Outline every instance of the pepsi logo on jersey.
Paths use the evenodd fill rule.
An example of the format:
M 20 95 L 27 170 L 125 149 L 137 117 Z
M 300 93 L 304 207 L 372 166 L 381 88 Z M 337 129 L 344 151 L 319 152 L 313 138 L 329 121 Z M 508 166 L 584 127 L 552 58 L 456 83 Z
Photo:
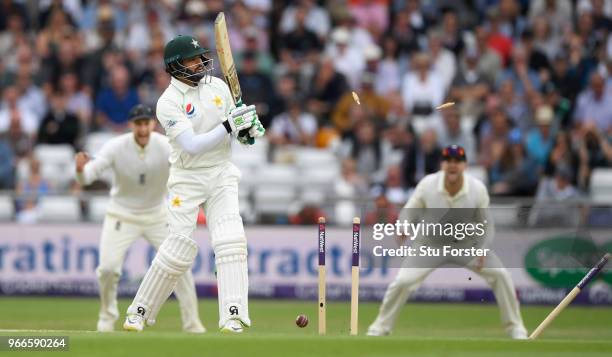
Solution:
M 188 117 L 188 118 L 192 118 L 194 116 L 195 112 L 195 106 L 190 103 L 188 103 L 185 108 L 185 111 Z

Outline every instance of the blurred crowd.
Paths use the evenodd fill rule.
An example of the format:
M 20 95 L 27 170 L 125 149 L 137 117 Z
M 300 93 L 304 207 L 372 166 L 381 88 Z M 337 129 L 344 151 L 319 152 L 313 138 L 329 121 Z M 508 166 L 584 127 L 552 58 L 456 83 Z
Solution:
M 192 34 L 215 56 L 213 22 L 218 11 L 225 11 L 245 102 L 256 105 L 270 143 L 269 161 L 281 160 L 284 151 L 303 146 L 325 148 L 337 154 L 342 168 L 337 191 L 374 192 L 383 205 L 404 203 L 409 192 L 424 175 L 438 170 L 442 146 L 460 143 L 466 150 L 469 164 L 483 167 L 492 195 L 539 196 L 563 199 L 588 192 L 591 172 L 598 167 L 610 167 L 612 155 L 612 0 L 299 0 L 295 1 L 249 0 L 233 1 L 211 0 L 0 0 L 0 189 L 14 189 L 20 192 L 53 190 L 37 172 L 31 150 L 38 144 L 68 144 L 79 150 L 92 132 L 125 132 L 128 110 L 138 102 L 153 105 L 170 82 L 162 64 L 164 43 L 179 34 Z M 15 178 L 18 161 L 29 160 L 32 173 L 24 183 Z M 446 102 L 455 102 L 455 106 L 439 111 L 434 108 Z M 360 105 L 354 101 L 351 91 L 358 93 Z

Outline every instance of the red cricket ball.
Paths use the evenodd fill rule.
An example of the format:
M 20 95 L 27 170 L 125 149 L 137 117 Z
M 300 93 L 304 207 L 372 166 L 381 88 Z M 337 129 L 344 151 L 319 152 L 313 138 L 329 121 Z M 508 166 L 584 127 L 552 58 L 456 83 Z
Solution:
M 308 318 L 306 315 L 302 314 L 298 315 L 295 322 L 298 327 L 303 328 L 307 326 L 308 324 Z

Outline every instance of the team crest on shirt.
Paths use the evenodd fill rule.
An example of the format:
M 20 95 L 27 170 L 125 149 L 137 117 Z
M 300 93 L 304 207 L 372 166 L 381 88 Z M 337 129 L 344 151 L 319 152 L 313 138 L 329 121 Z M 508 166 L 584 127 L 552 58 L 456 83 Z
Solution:
M 185 112 L 188 118 L 192 119 L 195 113 L 195 107 L 192 103 L 188 103 L 185 108 Z

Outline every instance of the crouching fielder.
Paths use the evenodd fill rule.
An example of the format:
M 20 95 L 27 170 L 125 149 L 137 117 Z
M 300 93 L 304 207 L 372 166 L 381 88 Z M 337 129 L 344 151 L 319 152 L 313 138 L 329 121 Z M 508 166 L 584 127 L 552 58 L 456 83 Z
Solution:
M 119 316 L 117 305 L 117 287 L 126 253 L 132 243 L 142 236 L 158 250 L 168 232 L 165 204 L 166 192 L 166 183 L 169 173 L 168 159 L 171 146 L 163 135 L 153 132 L 155 125 L 153 110 L 149 107 L 137 104 L 130 112 L 129 116 L 132 132 L 121 135 L 107 142 L 92 161 L 84 151 L 76 154 L 76 163 L 77 179 L 81 185 L 88 185 L 101 176 L 104 170 L 110 168 L 114 174 L 110 201 L 104 221 L 100 245 L 100 260 L 96 271 L 99 283 L 99 291 L 101 303 L 97 330 L 103 332 L 113 331 L 115 322 Z M 200 333 L 206 332 L 199 318 L 197 298 L 193 278 L 190 271 L 186 271 L 178 280 L 175 290 L 180 305 L 183 328 L 186 332 Z
M 247 245 L 238 205 L 238 185 L 241 173 L 230 161 L 230 135 L 247 128 L 252 138 L 257 138 L 265 133 L 256 115 L 254 106 L 235 107 L 229 89 L 223 80 L 212 76 L 212 59 L 205 57 L 206 51 L 192 36 L 178 36 L 169 42 L 164 49 L 164 60 L 167 72 L 172 76 L 170 85 L 160 97 L 157 104 L 157 116 L 165 130 L 172 148 L 170 158 L 171 166 L 168 184 L 170 199 L 168 208 L 169 216 L 169 235 L 160 248 L 135 297 L 127 312 L 124 329 L 134 331 L 141 331 L 145 324 L 152 325 L 161 306 L 169 296 L 178 278 L 190 269 L 197 253 L 197 246 L 193 238 L 199 207 L 203 205 L 207 220 L 217 271 L 219 307 L 219 326 L 223 332 L 242 332 L 244 326 L 250 326 L 248 307 Z
M 478 180 L 464 173 L 466 156 L 463 148 L 456 145 L 452 145 L 445 148 L 442 155 L 443 161 L 441 171 L 427 176 L 420 181 L 404 209 L 451 208 L 488 208 L 489 198 L 486 187 Z M 470 261 L 464 266 L 483 277 L 493 290 L 500 310 L 502 323 L 512 338 L 517 339 L 527 339 L 527 333 L 523 323 L 519 308 L 519 303 L 516 297 L 514 285 L 508 272 L 494 253 L 489 252 L 486 257 L 479 257 Z M 418 267 L 416 268 L 401 268 L 395 279 L 389 286 L 385 294 L 377 318 L 369 328 L 368 335 L 373 336 L 380 336 L 389 334 L 401 309 L 406 302 L 409 296 L 436 267 Z M 454 260 L 442 258 L 433 265 L 440 265 Z M 413 263 L 408 260 L 403 263 Z

